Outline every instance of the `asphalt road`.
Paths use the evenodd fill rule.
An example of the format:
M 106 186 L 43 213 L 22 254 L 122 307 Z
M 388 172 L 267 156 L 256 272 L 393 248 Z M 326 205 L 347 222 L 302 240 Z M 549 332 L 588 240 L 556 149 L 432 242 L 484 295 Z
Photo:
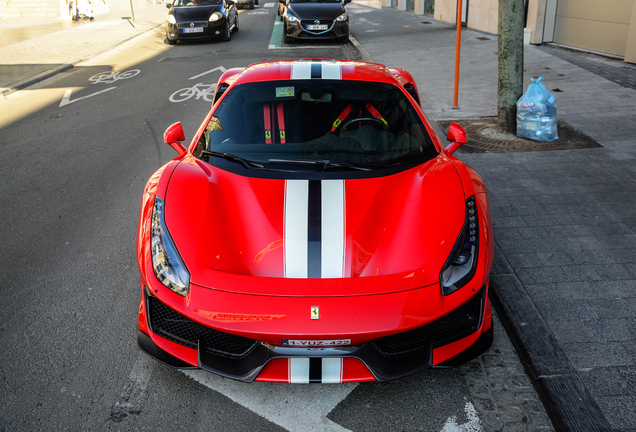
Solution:
M 459 369 L 427 371 L 384 384 L 307 385 L 243 384 L 200 371 L 183 372 L 170 369 L 143 354 L 136 345 L 136 315 L 140 292 L 134 249 L 139 206 L 144 184 L 153 171 L 177 154 L 161 141 L 163 132 L 173 122 L 182 121 L 188 141 L 211 106 L 205 91 L 229 68 L 271 59 L 313 57 L 358 58 L 351 44 L 304 44 L 268 49 L 276 17 L 274 7 L 240 11 L 240 31 L 228 42 L 186 43 L 168 47 L 161 28 L 0 102 L 0 191 L 0 295 L 0 430 L 254 430 L 321 430 L 340 431 L 399 430 L 462 431 L 495 430 L 514 423 L 527 430 L 550 429 L 546 416 L 500 324 L 496 322 L 496 343 L 486 355 Z

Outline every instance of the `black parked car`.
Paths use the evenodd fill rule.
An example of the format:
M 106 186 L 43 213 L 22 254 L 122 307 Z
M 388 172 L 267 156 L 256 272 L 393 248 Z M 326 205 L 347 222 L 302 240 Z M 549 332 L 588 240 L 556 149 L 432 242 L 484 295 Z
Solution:
M 219 38 L 225 41 L 230 41 L 231 33 L 239 30 L 238 16 L 234 0 L 174 0 L 174 2 L 165 4 L 169 9 L 165 25 L 167 42 L 172 45 L 178 40 L 191 40 L 209 38 Z
M 279 14 L 284 23 L 284 42 L 288 43 L 302 39 L 337 39 L 341 41 L 347 41 L 349 37 L 349 17 L 345 7 L 352 0 L 279 0 Z

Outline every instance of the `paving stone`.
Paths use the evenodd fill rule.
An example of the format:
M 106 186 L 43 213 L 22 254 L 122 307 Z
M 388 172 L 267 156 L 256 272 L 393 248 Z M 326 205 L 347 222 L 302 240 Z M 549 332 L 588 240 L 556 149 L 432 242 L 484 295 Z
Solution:
M 597 316 L 589 305 L 586 300 L 565 300 L 565 299 L 558 302 L 548 301 L 537 301 L 535 303 L 539 311 L 547 322 L 552 321 L 560 321 L 583 320 L 592 317 L 596 318 Z
M 623 341 L 633 339 L 634 337 L 630 331 L 633 324 L 627 319 L 596 319 L 594 320 L 588 320 L 584 321 L 584 326 L 589 329 L 593 336 L 593 341 Z
M 573 343 L 586 342 L 594 340 L 594 335 L 589 328 L 585 327 L 582 320 L 570 320 L 566 321 L 548 321 L 547 323 L 550 329 L 560 343 Z
M 597 397 L 597 399 L 599 406 L 604 412 L 607 419 L 613 427 L 618 430 L 622 430 L 630 428 L 636 428 L 636 417 L 633 416 L 633 409 L 636 405 L 636 396 Z
M 633 305 L 626 302 L 625 299 L 619 298 L 601 298 L 597 299 L 590 299 L 588 302 L 592 309 L 600 319 L 622 318 L 635 317 L 636 315 Z
M 600 367 L 587 370 L 579 371 L 579 375 L 592 394 L 596 396 L 615 396 L 634 395 L 636 392 L 636 368 L 632 367 Z
M 621 344 L 617 342 L 590 342 L 586 343 L 563 344 L 562 346 L 567 355 L 576 369 L 600 367 L 625 366 L 632 366 L 636 364 L 629 354 Z
M 542 261 L 539 258 L 536 254 L 532 253 L 523 253 L 521 254 L 507 254 L 508 261 L 513 268 L 535 267 L 539 267 L 543 265 Z

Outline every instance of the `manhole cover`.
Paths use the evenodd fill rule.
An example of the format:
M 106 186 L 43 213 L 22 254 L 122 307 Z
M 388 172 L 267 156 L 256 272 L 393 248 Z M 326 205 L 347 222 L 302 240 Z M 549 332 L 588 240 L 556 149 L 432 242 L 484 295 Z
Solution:
M 459 123 L 467 132 L 467 143 L 463 144 L 457 151 L 461 153 L 492 153 L 515 152 L 542 151 L 596 148 L 603 147 L 598 142 L 562 120 L 558 120 L 557 127 L 559 138 L 551 142 L 539 142 L 520 138 L 511 135 L 505 136 L 496 132 L 496 118 L 481 118 L 477 119 L 447 120 L 437 121 L 446 134 L 451 122 Z

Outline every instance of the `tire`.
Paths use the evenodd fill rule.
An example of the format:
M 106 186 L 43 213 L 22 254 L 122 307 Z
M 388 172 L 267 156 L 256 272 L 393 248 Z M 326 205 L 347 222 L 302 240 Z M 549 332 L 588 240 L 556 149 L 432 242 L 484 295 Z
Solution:
M 166 37 L 166 38 L 168 45 L 174 45 L 176 44 L 176 40 L 172 40 Z
M 231 40 L 231 29 L 229 21 L 226 25 L 225 29 L 225 33 L 222 40 L 226 42 Z
M 238 32 L 239 30 L 239 16 L 237 12 L 235 19 L 234 30 L 234 32 Z
M 253 1 L 253 2 L 249 4 L 249 9 L 254 9 L 256 1 L 256 0 Z

